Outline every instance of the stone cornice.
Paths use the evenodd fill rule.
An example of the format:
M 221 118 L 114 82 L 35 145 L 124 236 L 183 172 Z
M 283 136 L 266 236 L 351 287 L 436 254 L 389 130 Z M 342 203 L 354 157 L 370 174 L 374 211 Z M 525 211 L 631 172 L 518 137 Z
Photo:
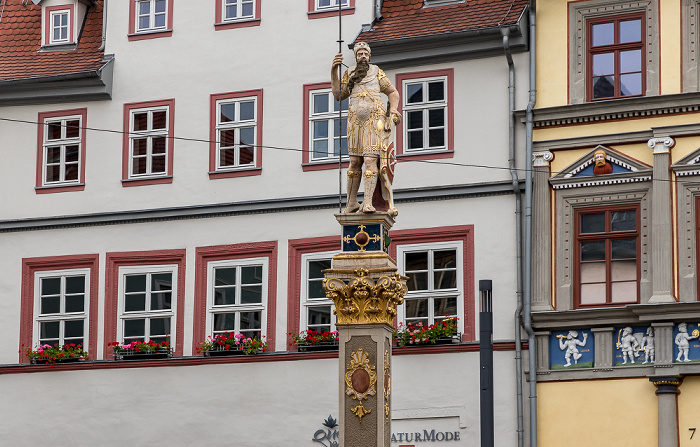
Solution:
M 700 92 L 641 97 L 601 101 L 544 108 L 534 109 L 534 127 L 539 128 L 575 124 L 584 124 L 624 119 L 638 118 L 685 113 L 700 112 Z M 517 111 L 518 116 L 524 119 L 526 111 Z

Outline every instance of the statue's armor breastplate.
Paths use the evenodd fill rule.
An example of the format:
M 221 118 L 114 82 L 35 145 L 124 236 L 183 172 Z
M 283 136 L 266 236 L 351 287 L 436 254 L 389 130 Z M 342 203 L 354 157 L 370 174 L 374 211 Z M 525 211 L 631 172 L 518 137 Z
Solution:
M 349 109 L 354 111 L 355 116 L 359 122 L 365 122 L 374 116 L 375 120 L 378 114 L 375 112 L 380 112 L 379 115 L 385 114 L 385 110 L 382 104 L 380 94 L 380 87 L 378 77 L 378 68 L 374 65 L 370 65 L 367 75 L 359 82 L 354 85 L 350 98 Z

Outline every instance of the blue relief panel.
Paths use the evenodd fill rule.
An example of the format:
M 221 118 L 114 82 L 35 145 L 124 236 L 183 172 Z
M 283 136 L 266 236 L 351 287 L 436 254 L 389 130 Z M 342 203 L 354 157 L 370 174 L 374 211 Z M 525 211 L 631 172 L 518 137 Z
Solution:
M 613 333 L 613 351 L 614 355 L 613 366 L 626 366 L 653 363 L 655 354 L 654 332 L 652 326 L 628 326 L 624 327 L 616 327 Z
M 691 323 L 686 323 L 682 322 L 675 326 L 673 334 L 674 340 L 674 362 L 700 362 L 700 323 L 695 322 Z
M 386 230 L 382 224 L 373 224 L 363 225 L 352 224 L 343 226 L 342 241 L 342 251 L 347 252 L 381 251 L 388 252 L 388 238 Z
M 594 176 L 594 164 L 587 167 L 573 176 L 573 177 L 577 178 L 579 177 Z M 606 162 L 612 166 L 612 174 L 632 172 L 630 169 L 621 166 L 615 163 Z
M 591 368 L 594 366 L 594 337 L 592 332 L 588 329 L 572 330 L 554 331 L 550 334 L 549 345 L 550 370 L 566 369 Z

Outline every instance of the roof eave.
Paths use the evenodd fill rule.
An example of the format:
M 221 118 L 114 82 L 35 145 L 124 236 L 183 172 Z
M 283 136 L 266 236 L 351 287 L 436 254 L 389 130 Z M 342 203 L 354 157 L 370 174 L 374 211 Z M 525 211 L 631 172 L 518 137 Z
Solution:
M 102 66 L 96 70 L 62 74 L 58 75 L 0 81 L 0 107 L 69 102 L 111 99 L 112 88 L 114 59 L 113 55 L 107 55 L 103 60 Z
M 518 21 L 513 24 L 484 28 L 465 30 L 447 33 L 384 40 L 368 41 L 372 49 L 372 61 L 386 69 L 399 68 L 412 65 L 422 65 L 457 60 L 482 58 L 503 54 L 503 43 L 501 29 L 510 28 L 510 47 L 512 52 L 522 52 L 527 50 L 527 27 L 526 20 L 521 20 L 525 16 L 521 15 Z

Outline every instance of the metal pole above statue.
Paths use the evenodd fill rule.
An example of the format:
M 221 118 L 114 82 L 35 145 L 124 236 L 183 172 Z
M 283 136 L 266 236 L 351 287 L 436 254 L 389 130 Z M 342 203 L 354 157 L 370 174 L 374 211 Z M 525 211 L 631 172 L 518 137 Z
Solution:
M 397 309 L 407 292 L 406 277 L 399 274 L 395 260 L 388 255 L 389 240 L 388 233 L 398 212 L 393 203 L 392 186 L 395 161 L 393 140 L 394 126 L 401 121 L 397 109 L 399 98 L 398 92 L 380 69 L 369 63 L 371 51 L 367 44 L 360 42 L 354 46 L 356 63 L 339 78 L 338 69 L 343 59 L 341 53 L 335 56 L 331 70 L 332 90 L 337 101 L 349 97 L 348 116 L 348 148 L 350 163 L 347 178 L 348 195 L 345 212 L 334 215 L 342 228 L 342 251 L 333 257 L 332 269 L 324 270 L 324 287 L 327 297 L 334 302 L 339 335 L 340 425 L 340 447 L 391 447 L 391 349 L 393 325 Z M 365 179 L 363 203 L 358 203 L 357 196 L 361 179 Z M 383 106 L 382 93 L 389 98 L 388 108 Z

